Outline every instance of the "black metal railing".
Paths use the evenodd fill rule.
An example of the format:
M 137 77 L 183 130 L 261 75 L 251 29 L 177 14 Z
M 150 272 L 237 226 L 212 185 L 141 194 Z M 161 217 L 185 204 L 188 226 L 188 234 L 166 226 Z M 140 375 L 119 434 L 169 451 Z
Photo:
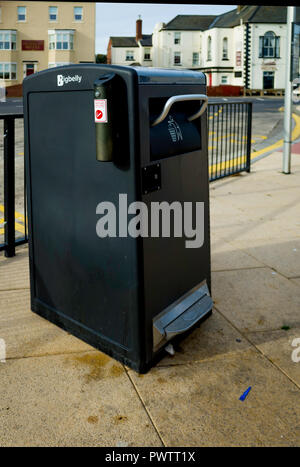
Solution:
M 208 106 L 208 145 L 209 167 L 209 175 L 210 181 L 212 181 L 244 171 L 250 172 L 251 155 L 251 138 L 252 116 L 252 102 L 234 101 L 233 102 L 211 103 Z
M 15 160 L 16 156 L 15 151 L 15 123 L 17 119 L 23 119 L 23 114 L 8 114 L 4 115 L 0 115 L 0 121 L 3 120 L 3 192 L 0 201 L 0 251 L 4 250 L 7 257 L 11 257 L 15 255 L 15 246 L 28 242 L 27 221 L 26 198 L 26 183 L 25 179 L 24 162 L 21 163 L 23 175 L 22 177 L 23 187 L 18 186 L 18 204 L 21 212 L 16 212 L 16 167 Z
M 209 103 L 207 115 L 208 119 L 208 146 L 209 168 L 209 179 L 212 181 L 244 171 L 250 171 L 251 132 L 252 116 L 252 102 L 235 102 Z M 3 194 L 0 193 L 0 251 L 4 250 L 7 257 L 15 256 L 15 246 L 28 242 L 26 196 L 26 185 L 24 165 L 24 157 L 22 162 L 23 182 L 23 188 L 20 189 L 20 176 L 17 177 L 17 202 L 20 207 L 16 213 L 16 168 L 15 139 L 15 123 L 17 119 L 23 119 L 23 114 L 0 115 L 0 121 L 3 120 L 3 161 L 4 177 Z M 17 170 L 21 169 L 18 162 Z

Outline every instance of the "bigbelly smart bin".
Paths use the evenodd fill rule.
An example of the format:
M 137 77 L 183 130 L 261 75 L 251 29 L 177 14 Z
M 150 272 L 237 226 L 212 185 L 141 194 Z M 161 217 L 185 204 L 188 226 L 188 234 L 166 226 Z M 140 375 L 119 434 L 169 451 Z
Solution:
M 146 372 L 163 354 L 164 347 L 174 338 L 179 339 L 211 313 L 209 211 L 206 107 L 207 101 L 204 73 L 91 64 L 81 64 L 54 68 L 32 75 L 23 81 L 25 134 L 25 148 L 28 206 L 31 301 L 33 311 L 139 372 Z M 174 206 L 174 201 L 182 207 L 182 236 L 172 226 L 173 212 L 170 207 L 170 236 L 163 234 L 163 223 L 166 219 L 165 210 L 160 219 L 159 229 L 146 235 L 128 234 L 130 221 L 142 211 L 132 211 L 127 207 L 137 202 L 143 202 L 150 217 L 152 206 Z M 196 201 L 202 205 L 202 240 L 197 248 L 187 248 L 187 241 L 192 237 L 187 233 L 185 222 L 189 218 L 196 223 Z M 108 235 L 99 234 L 99 220 L 109 231 Z M 190 218 L 183 208 L 191 205 Z

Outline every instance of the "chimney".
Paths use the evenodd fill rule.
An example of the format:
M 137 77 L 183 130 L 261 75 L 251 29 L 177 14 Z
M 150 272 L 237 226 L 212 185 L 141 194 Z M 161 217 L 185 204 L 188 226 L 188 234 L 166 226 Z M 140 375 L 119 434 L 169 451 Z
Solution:
M 139 17 L 136 22 L 136 40 L 137 42 L 142 39 L 142 20 L 140 14 Z

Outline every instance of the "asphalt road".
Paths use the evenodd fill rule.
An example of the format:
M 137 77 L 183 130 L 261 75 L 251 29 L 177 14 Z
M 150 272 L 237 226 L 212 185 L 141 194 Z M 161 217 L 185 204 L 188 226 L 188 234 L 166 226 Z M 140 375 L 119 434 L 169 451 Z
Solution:
M 5 102 L 0 102 L 0 115 L 3 114 L 23 114 L 23 102 L 22 98 L 7 98 Z

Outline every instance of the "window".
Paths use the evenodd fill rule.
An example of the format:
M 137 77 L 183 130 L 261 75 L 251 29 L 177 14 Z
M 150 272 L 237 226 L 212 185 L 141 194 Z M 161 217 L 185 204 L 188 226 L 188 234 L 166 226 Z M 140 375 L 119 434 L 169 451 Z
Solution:
M 50 6 L 49 9 L 49 21 L 57 21 L 58 9 L 58 8 L 54 6 Z
M 174 52 L 174 65 L 181 65 L 181 52 Z
M 264 36 L 260 36 L 259 39 L 259 58 L 279 58 L 280 56 L 280 37 L 276 36 L 274 32 L 270 31 L 267 31 Z
M 83 17 L 83 8 L 81 7 L 74 7 L 74 20 L 77 21 L 82 21 Z
M 235 72 L 234 73 L 234 77 L 237 78 L 241 78 L 242 76 L 242 71 L 237 71 Z
M 49 49 L 52 50 L 73 50 L 73 31 L 60 31 L 62 32 L 49 33 Z
M 134 52 L 130 50 L 127 50 L 126 53 L 126 61 L 134 61 Z
M 222 60 L 228 60 L 228 39 L 226 36 L 224 39 L 223 37 L 222 53 Z
M 24 6 L 19 6 L 21 7 L 17 7 L 18 22 L 19 21 L 26 21 L 26 7 Z
M 211 55 L 211 36 L 208 36 L 207 45 L 207 61 L 211 61 L 212 60 Z
M 16 50 L 16 32 L 14 31 L 8 31 L 10 30 L 5 31 L 1 30 L 3 31 L 0 31 L 0 50 Z
M 181 33 L 179 32 L 175 32 L 174 35 L 174 44 L 180 44 L 181 42 Z
M 192 62 L 193 66 L 195 66 L 199 65 L 199 54 L 198 52 L 194 52 L 193 54 L 193 58 Z
M 264 71 L 263 74 L 263 89 L 274 89 L 274 81 L 275 73 L 272 71 Z
M 227 84 L 228 82 L 228 77 L 226 76 L 221 76 L 221 84 Z
M 144 53 L 144 60 L 151 60 L 151 57 L 150 48 L 145 48 Z
M 17 79 L 16 78 L 16 63 L 0 63 L 0 79 L 11 80 Z

